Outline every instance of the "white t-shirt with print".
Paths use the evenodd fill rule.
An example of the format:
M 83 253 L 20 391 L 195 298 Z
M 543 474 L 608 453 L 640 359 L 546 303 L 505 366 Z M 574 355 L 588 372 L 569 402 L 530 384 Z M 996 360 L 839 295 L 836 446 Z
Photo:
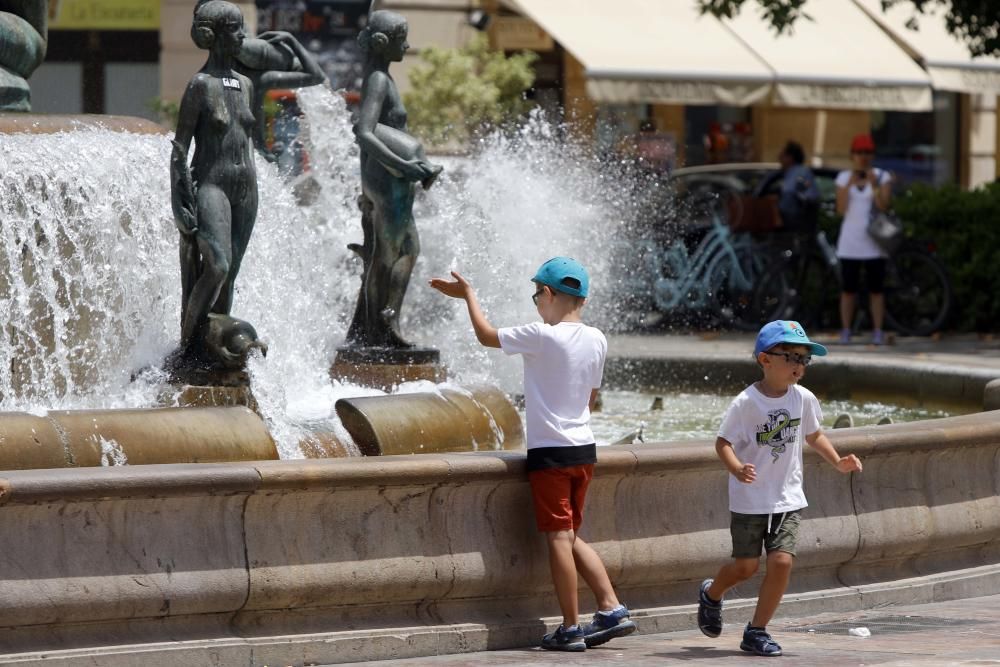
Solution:
M 793 384 L 783 396 L 774 399 L 766 396 L 752 384 L 735 398 L 724 415 L 718 436 L 731 443 L 738 459 L 743 463 L 754 464 L 757 479 L 748 484 L 740 481 L 731 474 L 729 480 L 730 511 L 745 514 L 766 514 L 786 512 L 801 509 L 807 506 L 802 483 L 802 454 L 804 437 L 821 430 L 822 413 L 819 403 L 814 394 L 804 387 Z
M 860 190 L 855 186 L 849 186 L 847 204 L 838 239 L 836 253 L 839 258 L 864 260 L 884 257 L 883 251 L 867 232 L 874 195 L 872 185 L 866 182 L 865 186 Z M 837 187 L 848 187 L 853 171 L 846 170 L 839 173 L 835 181 Z M 874 172 L 881 186 L 890 181 L 890 173 L 875 167 Z
M 527 448 L 576 446 L 592 444 L 596 441 L 589 425 L 590 414 L 589 405 L 591 391 L 601 386 L 607 347 L 606 337 L 599 329 L 576 322 L 562 322 L 553 326 L 540 322 L 522 326 L 499 328 L 498 335 L 502 349 L 507 355 L 521 354 L 523 358 Z

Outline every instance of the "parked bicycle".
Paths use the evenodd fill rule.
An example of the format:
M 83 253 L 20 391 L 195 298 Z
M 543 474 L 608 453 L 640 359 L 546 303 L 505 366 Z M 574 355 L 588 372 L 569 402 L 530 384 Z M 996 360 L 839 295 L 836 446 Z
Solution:
M 631 247 L 641 269 L 628 280 L 628 288 L 634 296 L 648 301 L 660 312 L 670 314 L 679 312 L 707 314 L 716 323 L 746 328 L 758 326 L 756 322 L 744 322 L 742 318 L 751 312 L 747 307 L 754 296 L 756 287 L 763 272 L 783 259 L 771 244 L 755 241 L 749 234 L 734 234 L 718 213 L 713 212 L 708 230 L 691 251 L 682 238 L 665 245 L 653 239 L 646 239 Z
M 838 328 L 838 298 L 841 283 L 839 260 L 822 230 L 812 237 L 795 237 L 777 242 L 786 247 L 780 252 L 784 259 L 762 273 L 747 308 L 746 320 L 757 318 L 761 323 L 773 319 L 797 319 L 811 328 Z M 933 244 L 909 239 L 887 260 L 884 292 L 886 301 L 886 325 L 902 335 L 926 336 L 940 330 L 946 323 L 952 307 L 952 289 L 945 266 L 937 259 Z

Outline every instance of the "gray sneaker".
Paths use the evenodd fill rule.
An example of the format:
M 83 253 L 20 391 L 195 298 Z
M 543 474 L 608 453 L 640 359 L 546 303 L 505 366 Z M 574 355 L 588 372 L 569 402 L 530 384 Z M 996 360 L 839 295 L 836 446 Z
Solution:
M 541 647 L 548 650 L 552 650 L 576 652 L 585 651 L 587 647 L 584 638 L 584 634 L 579 625 L 574 625 L 567 629 L 561 625 L 553 632 L 545 635 L 541 642 Z
M 744 651 L 751 652 L 759 656 L 772 657 L 782 656 L 782 648 L 771 637 L 765 629 L 753 628 L 748 624 L 743 634 L 743 639 L 739 647 Z
M 609 612 L 596 612 L 592 621 L 583 625 L 582 629 L 587 647 L 591 647 L 603 644 L 617 637 L 625 636 L 636 631 L 637 626 L 630 618 L 629 610 L 624 605 L 620 605 Z
M 707 636 L 712 638 L 716 638 L 720 636 L 723 624 L 722 617 L 722 600 L 715 601 L 708 597 L 707 591 L 713 583 L 713 579 L 706 579 L 702 583 L 699 589 L 698 624 L 701 631 Z

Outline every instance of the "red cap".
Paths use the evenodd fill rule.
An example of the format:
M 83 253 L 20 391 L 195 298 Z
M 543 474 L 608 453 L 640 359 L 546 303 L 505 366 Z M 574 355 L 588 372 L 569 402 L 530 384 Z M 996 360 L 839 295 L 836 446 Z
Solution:
M 855 152 L 874 152 L 875 146 L 873 139 L 869 134 L 860 134 L 855 136 L 852 140 L 850 149 L 852 153 Z

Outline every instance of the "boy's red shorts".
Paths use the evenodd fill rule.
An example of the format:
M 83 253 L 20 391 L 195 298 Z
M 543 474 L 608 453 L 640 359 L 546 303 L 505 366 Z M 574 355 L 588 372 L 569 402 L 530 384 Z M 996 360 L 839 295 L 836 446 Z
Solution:
M 531 489 L 537 527 L 540 532 L 578 530 L 582 522 L 582 511 L 587 489 L 593 475 L 594 463 L 567 467 L 543 469 L 529 472 L 528 476 Z

